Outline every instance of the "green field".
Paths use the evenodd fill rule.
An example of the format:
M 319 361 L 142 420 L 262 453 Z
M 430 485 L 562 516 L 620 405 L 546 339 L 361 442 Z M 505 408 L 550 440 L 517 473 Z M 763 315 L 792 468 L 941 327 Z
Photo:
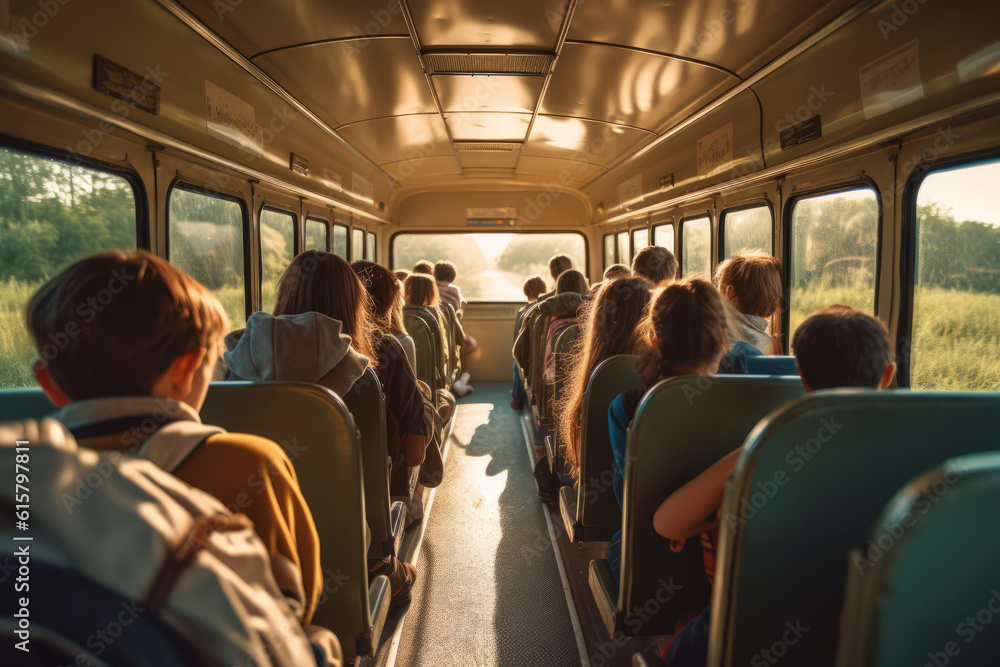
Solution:
M 912 356 L 913 388 L 952 390 L 1000 390 L 1000 295 L 934 288 L 918 290 L 915 318 L 915 336 L 909 352 Z M 11 279 L 0 285 L 0 388 L 34 386 L 30 367 L 37 354 L 24 326 L 24 306 L 39 284 Z M 827 305 L 838 303 L 871 309 L 869 292 L 842 288 L 793 290 L 791 320 L 793 329 L 807 314 Z M 243 290 L 241 286 L 228 286 L 216 291 L 228 314 L 234 329 L 243 326 Z

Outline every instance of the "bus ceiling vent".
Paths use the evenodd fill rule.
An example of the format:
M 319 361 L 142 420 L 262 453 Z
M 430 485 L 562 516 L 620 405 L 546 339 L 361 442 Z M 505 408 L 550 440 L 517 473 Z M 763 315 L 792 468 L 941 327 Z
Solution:
M 431 70 L 430 74 L 497 74 L 546 76 L 549 72 L 555 59 L 552 53 L 492 53 L 426 52 L 422 54 L 426 66 Z
M 453 143 L 459 152 L 510 152 L 518 150 L 523 145 L 519 142 L 491 142 L 469 141 L 457 141 Z

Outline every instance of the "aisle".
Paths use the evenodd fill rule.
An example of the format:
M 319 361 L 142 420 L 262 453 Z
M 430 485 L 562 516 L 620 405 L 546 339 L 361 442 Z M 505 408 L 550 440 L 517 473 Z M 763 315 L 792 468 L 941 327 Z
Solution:
M 580 658 L 542 507 L 538 499 L 518 416 L 509 406 L 509 385 L 485 383 L 476 385 L 477 391 L 460 402 L 443 484 L 437 489 L 416 565 L 419 572 L 410 608 L 407 612 L 395 662 L 397 666 L 466 665 L 509 667 L 520 665 L 579 665 Z

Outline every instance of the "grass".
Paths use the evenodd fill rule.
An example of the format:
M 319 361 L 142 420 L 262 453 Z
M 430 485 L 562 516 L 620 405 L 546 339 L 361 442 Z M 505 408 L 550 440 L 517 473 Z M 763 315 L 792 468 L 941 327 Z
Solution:
M 935 288 L 918 290 L 916 295 L 914 336 L 909 348 L 900 351 L 911 358 L 913 388 L 962 391 L 1000 391 L 1000 294 L 980 294 Z M 10 280 L 0 284 L 0 387 L 29 387 L 35 384 L 29 367 L 38 355 L 24 325 L 24 307 L 39 284 Z M 791 331 L 810 313 L 834 302 L 871 310 L 871 293 L 865 290 L 845 288 L 807 288 L 792 291 Z M 242 285 L 232 285 L 214 291 L 227 312 L 233 329 L 244 327 L 244 293 Z M 267 285 L 265 294 L 273 294 L 273 285 Z

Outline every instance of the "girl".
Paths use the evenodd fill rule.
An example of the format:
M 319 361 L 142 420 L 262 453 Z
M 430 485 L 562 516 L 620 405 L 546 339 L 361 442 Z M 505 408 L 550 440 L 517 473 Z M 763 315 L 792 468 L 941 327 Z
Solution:
M 757 252 L 744 255 L 736 255 L 722 262 L 716 270 L 715 283 L 730 307 L 730 343 L 742 341 L 754 347 L 763 355 L 774 354 L 780 347 L 775 345 L 768 331 L 768 320 L 778 308 L 782 295 L 782 284 L 779 260 Z
M 585 276 L 577 270 L 571 269 L 561 273 L 556 282 L 555 295 L 539 303 L 538 309 L 545 315 L 550 317 L 550 323 L 546 339 L 544 359 L 544 381 L 549 384 L 553 384 L 555 380 L 553 343 L 560 332 L 577 321 L 577 311 L 582 304 L 589 287 Z
M 404 297 L 406 306 L 419 306 L 430 307 L 439 325 L 441 344 L 441 352 L 445 368 L 449 366 L 451 357 L 449 348 L 450 346 L 447 340 L 448 323 L 439 307 L 440 299 L 437 284 L 432 275 L 426 275 L 419 273 L 412 273 L 404 283 Z M 452 385 L 452 390 L 459 398 L 475 390 L 468 383 L 470 377 L 468 373 L 463 373 L 459 379 Z

